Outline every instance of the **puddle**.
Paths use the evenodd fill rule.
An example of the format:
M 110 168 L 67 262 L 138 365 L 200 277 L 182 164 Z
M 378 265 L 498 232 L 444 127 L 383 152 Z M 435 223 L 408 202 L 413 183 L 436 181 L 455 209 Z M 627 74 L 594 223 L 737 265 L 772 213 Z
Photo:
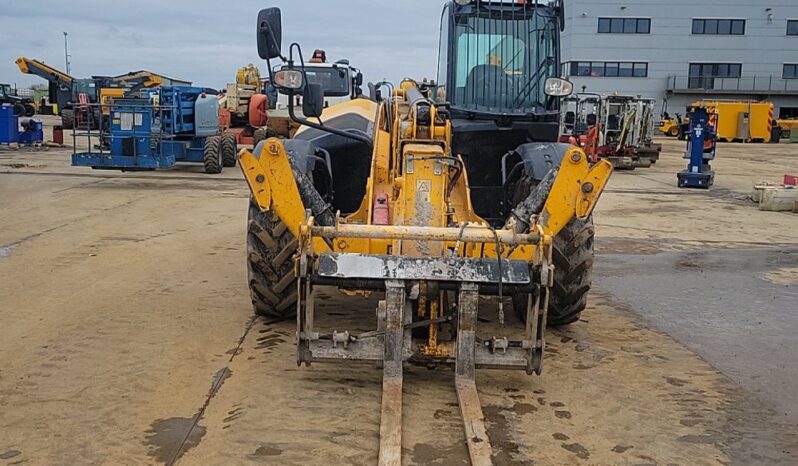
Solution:
M 210 401 L 218 392 L 226 380 L 232 375 L 232 371 L 227 367 L 223 367 L 214 375 L 209 392 L 203 405 L 194 416 L 187 418 L 178 417 L 156 420 L 151 425 L 151 429 L 146 432 L 146 442 L 150 447 L 148 454 L 164 464 L 171 465 L 175 464 L 177 460 L 193 447 L 197 446 L 206 433 L 207 429 L 199 424 Z
M 157 420 L 151 425 L 151 429 L 147 431 L 147 442 L 151 448 L 148 454 L 164 464 L 172 464 L 184 454 L 199 443 L 206 433 L 206 428 L 194 423 L 199 413 L 191 418 L 173 418 Z

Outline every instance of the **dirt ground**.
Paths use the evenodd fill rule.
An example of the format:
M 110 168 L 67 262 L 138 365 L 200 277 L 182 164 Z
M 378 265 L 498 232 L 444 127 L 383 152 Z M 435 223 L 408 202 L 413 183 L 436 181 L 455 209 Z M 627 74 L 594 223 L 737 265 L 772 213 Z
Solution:
M 193 165 L 156 173 L 99 172 L 70 167 L 68 149 L 0 152 L 0 466 L 15 464 L 375 464 L 378 444 L 381 370 L 362 364 L 317 364 L 310 368 L 296 367 L 292 322 L 269 322 L 252 316 L 246 286 L 245 245 L 247 189 L 237 168 L 212 177 Z M 735 338 L 756 347 L 759 338 L 787 342 L 760 358 L 782 362 L 781 386 L 766 392 L 755 387 L 769 385 L 768 374 L 748 374 L 735 357 L 746 345 L 716 352 L 723 338 L 700 338 L 716 324 L 702 317 L 707 304 L 698 292 L 675 312 L 666 305 L 685 292 L 664 273 L 648 283 L 651 292 L 626 293 L 619 277 L 645 277 L 649 259 L 725 250 L 715 262 L 730 261 L 736 250 L 767 254 L 798 248 L 798 214 L 760 212 L 745 198 L 755 180 L 778 180 L 786 172 L 798 172 L 798 149 L 793 145 L 721 145 L 716 163 L 717 185 L 708 192 L 676 189 L 676 172 L 684 168 L 681 142 L 667 140 L 661 161 L 650 169 L 616 173 L 597 210 L 597 272 L 589 306 L 582 320 L 566 329 L 551 331 L 543 376 L 533 377 L 513 372 L 479 371 L 477 382 L 498 464 L 656 464 L 661 465 L 798 464 L 798 414 L 789 409 L 798 375 L 794 335 L 779 330 L 795 328 L 797 306 L 759 317 L 771 331 Z M 468 464 L 451 370 L 412 367 L 405 373 L 403 461 L 407 464 Z M 733 309 L 738 301 L 759 307 L 797 289 L 795 255 L 784 261 L 760 260 L 754 273 L 732 261 L 729 272 L 747 286 L 720 280 L 713 289 Z M 322 321 L 352 329 L 372 314 L 379 296 L 344 298 L 331 289 L 320 298 Z M 497 329 L 494 299 L 483 302 L 485 327 Z M 711 274 L 701 263 L 683 265 L 696 274 Z M 699 336 L 678 333 L 686 326 Z

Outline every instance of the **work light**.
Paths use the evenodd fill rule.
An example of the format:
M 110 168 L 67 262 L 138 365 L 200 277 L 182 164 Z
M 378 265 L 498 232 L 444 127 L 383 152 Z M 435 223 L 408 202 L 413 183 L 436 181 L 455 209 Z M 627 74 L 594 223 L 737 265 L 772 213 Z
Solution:
M 275 85 L 283 88 L 295 90 L 302 88 L 304 81 L 302 72 L 298 70 L 282 70 L 275 73 L 274 77 Z

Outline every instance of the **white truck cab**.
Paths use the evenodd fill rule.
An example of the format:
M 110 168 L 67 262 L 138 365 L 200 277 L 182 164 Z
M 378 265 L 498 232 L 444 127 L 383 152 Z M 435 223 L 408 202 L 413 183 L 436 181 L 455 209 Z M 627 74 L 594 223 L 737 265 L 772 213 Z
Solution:
M 305 63 L 305 70 L 308 82 L 321 84 L 325 99 L 325 107 L 329 107 L 339 103 L 346 102 L 359 97 L 362 93 L 363 78 L 361 72 L 350 65 L 348 60 L 340 60 L 334 63 Z M 265 83 L 264 87 L 272 102 L 276 101 L 276 105 L 272 104 L 270 115 L 279 114 L 288 109 L 288 95 L 271 91 L 270 83 Z M 301 96 L 295 96 L 295 105 L 297 113 L 301 113 Z M 279 71 L 283 66 L 274 70 Z

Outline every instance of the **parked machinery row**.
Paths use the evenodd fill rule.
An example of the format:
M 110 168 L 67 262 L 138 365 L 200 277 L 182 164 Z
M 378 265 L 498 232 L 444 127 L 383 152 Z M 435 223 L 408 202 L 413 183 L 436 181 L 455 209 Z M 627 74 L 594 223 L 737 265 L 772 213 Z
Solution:
M 62 125 L 66 129 L 71 129 L 76 126 L 83 129 L 97 129 L 101 118 L 99 113 L 83 113 L 88 109 L 98 112 L 106 111 L 103 116 L 107 117 L 107 112 L 113 99 L 118 99 L 133 96 L 139 91 L 146 88 L 154 88 L 163 84 L 163 77 L 147 71 L 140 71 L 117 76 L 93 76 L 89 78 L 80 79 L 63 72 L 40 61 L 20 56 L 15 62 L 22 73 L 36 75 L 48 81 L 49 85 L 49 102 L 57 104 L 57 110 L 63 121 Z M 103 104 L 90 106 L 85 104 Z
M 100 131 L 74 132 L 76 140 L 83 136 L 88 139 L 88 151 L 79 151 L 77 142 L 72 157 L 72 166 L 85 166 L 97 169 L 113 169 L 126 171 L 151 170 L 169 168 L 180 162 L 202 163 L 206 173 L 220 173 L 223 167 L 236 166 L 236 139 L 230 135 L 222 135 L 219 123 L 219 104 L 216 96 L 207 94 L 203 88 L 178 86 L 163 86 L 147 98 L 117 99 L 108 108 L 109 118 L 107 134 L 102 128 L 107 125 L 100 125 Z M 93 146 L 92 139 L 101 143 Z
M 653 143 L 653 137 L 655 128 L 654 117 L 655 100 L 636 96 L 581 93 L 565 99 L 560 128 L 561 142 L 570 142 L 583 148 L 592 160 L 605 159 L 611 162 L 616 169 L 634 169 L 638 167 L 648 167 L 659 159 L 661 145 Z

